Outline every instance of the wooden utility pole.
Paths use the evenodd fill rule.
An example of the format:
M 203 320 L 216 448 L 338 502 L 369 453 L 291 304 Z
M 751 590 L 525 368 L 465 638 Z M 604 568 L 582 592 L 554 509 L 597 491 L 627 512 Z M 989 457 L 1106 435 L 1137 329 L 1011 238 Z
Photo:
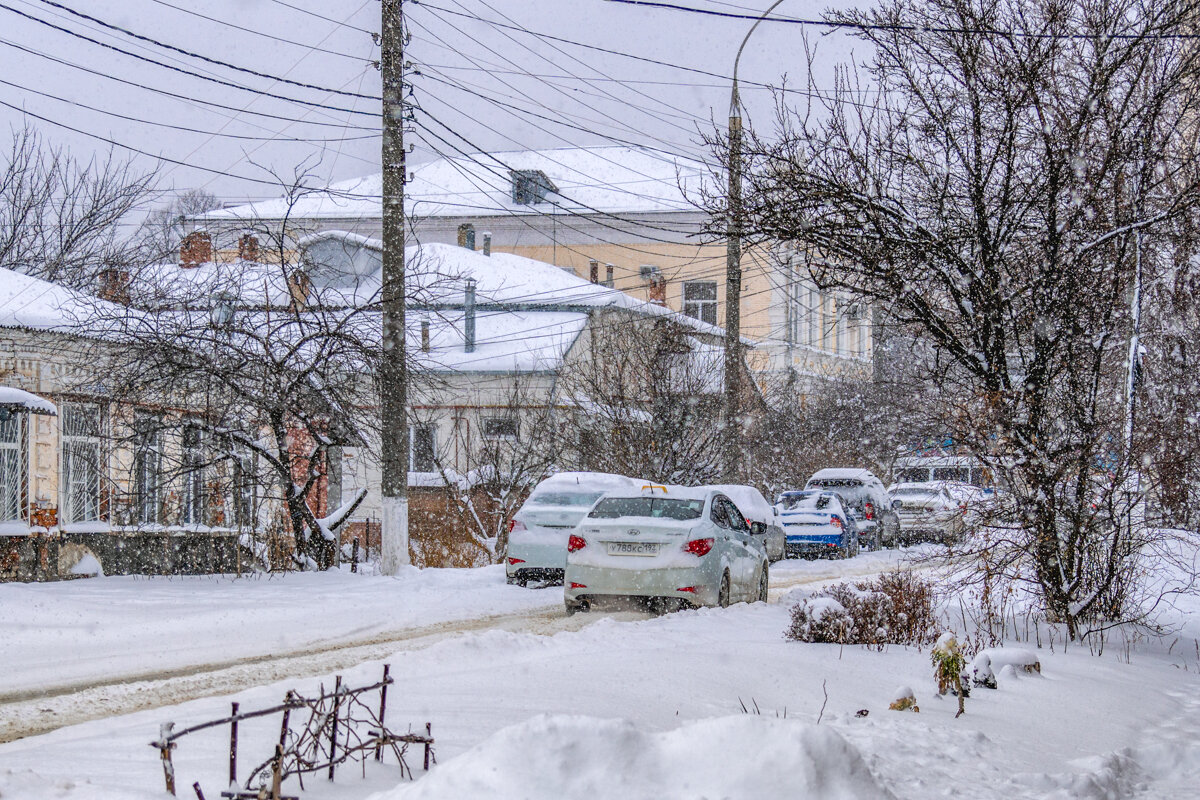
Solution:
M 409 560 L 407 477 L 409 467 L 409 450 L 407 416 L 407 371 L 405 345 L 405 230 L 404 187 L 407 176 L 404 131 L 406 112 L 404 93 L 404 49 L 403 0 L 381 0 L 382 146 L 382 228 L 383 240 L 382 333 L 379 381 L 381 396 L 381 572 L 394 576 Z

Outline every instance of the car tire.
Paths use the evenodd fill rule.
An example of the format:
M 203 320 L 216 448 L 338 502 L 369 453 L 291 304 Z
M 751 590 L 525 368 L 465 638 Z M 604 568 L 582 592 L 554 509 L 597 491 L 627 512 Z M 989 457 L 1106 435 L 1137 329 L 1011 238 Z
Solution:
M 769 580 L 768 565 L 764 562 L 760 574 L 759 586 L 757 602 L 767 603 L 769 595 Z
M 727 608 L 730 604 L 730 580 L 728 571 L 724 571 L 722 576 L 718 591 L 717 604 L 720 608 Z
M 505 579 L 508 585 L 516 585 L 525 588 L 527 585 L 527 580 L 519 578 L 515 576 L 509 576 Z

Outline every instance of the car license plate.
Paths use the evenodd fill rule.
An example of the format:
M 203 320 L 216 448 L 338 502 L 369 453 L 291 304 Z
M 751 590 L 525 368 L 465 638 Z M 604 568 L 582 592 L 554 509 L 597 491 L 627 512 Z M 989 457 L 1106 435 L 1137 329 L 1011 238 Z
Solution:
M 608 555 L 637 556 L 653 556 L 657 555 L 659 544 L 652 542 L 606 542 Z

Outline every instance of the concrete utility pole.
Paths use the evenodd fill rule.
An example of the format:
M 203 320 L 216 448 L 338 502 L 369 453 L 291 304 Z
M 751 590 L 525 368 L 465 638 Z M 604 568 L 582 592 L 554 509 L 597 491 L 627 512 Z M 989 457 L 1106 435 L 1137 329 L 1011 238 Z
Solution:
M 381 33 L 382 119 L 382 232 L 383 236 L 382 347 L 379 371 L 381 398 L 381 511 L 381 572 L 396 575 L 402 566 L 410 563 L 408 521 L 407 476 L 409 469 L 409 438 L 407 420 L 407 371 L 405 345 L 405 230 L 404 187 L 407 176 L 404 140 L 405 108 L 404 91 L 404 49 L 403 0 L 382 0 Z
M 728 483 L 738 483 L 740 479 L 742 454 L 740 410 L 742 351 L 740 331 L 740 306 L 742 275 L 741 267 L 743 214 L 742 193 L 742 123 L 737 71 L 741 55 L 750 37 L 758 26 L 783 0 L 776 0 L 753 24 L 738 49 L 733 68 L 728 127 L 729 151 L 728 156 L 727 229 L 727 262 L 725 311 L 724 389 L 725 397 L 725 425 L 723 440 L 723 452 L 724 480 Z

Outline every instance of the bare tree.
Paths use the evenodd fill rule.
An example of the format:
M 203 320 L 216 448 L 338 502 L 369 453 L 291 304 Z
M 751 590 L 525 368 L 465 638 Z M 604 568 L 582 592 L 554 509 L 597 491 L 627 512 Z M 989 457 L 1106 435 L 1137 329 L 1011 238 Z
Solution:
M 560 402 L 575 407 L 576 425 L 564 427 L 562 450 L 587 469 L 615 473 L 667 483 L 690 484 L 710 482 L 719 474 L 719 443 L 723 422 L 721 410 L 722 362 L 720 345 L 699 340 L 668 320 L 638 321 L 616 319 L 594 325 L 585 357 L 565 367 L 559 383 Z
M 32 126 L 11 131 L 11 143 L 0 173 L 0 266 L 84 290 L 92 290 L 100 273 L 106 269 L 123 267 L 134 261 L 137 250 L 133 237 L 122 235 L 121 225 L 151 197 L 156 173 L 137 171 L 130 161 L 121 161 L 112 154 L 87 161 L 78 160 L 61 147 L 49 144 Z
M 1158 268 L 1145 243 L 1196 206 L 1195 139 L 1184 136 L 1199 111 L 1195 89 L 1197 50 L 1189 40 L 1198 5 L 1189 0 L 887 0 L 872 11 L 831 14 L 830 21 L 850 26 L 873 50 L 861 84 L 848 72 L 823 107 L 780 111 L 778 137 L 751 146 L 747 211 L 759 235 L 789 244 L 806 256 L 812 280 L 869 299 L 929 349 L 920 364 L 945 431 L 1002 475 L 1010 491 L 1014 526 L 1004 537 L 1012 557 L 991 562 L 1037 590 L 1049 615 L 1078 637 L 1089 621 L 1113 611 L 1112 592 L 1123 580 L 1146 532 L 1128 523 L 1130 499 L 1120 491 L 1138 471 L 1135 443 L 1126 441 L 1124 390 L 1131 321 L 1129 300 L 1139 265 L 1151 277 Z
M 153 209 L 144 218 L 136 238 L 139 264 L 152 265 L 173 259 L 177 252 L 183 239 L 188 232 L 188 219 L 219 208 L 220 204 L 216 196 L 203 189 L 194 188 L 178 193 L 168 205 Z

